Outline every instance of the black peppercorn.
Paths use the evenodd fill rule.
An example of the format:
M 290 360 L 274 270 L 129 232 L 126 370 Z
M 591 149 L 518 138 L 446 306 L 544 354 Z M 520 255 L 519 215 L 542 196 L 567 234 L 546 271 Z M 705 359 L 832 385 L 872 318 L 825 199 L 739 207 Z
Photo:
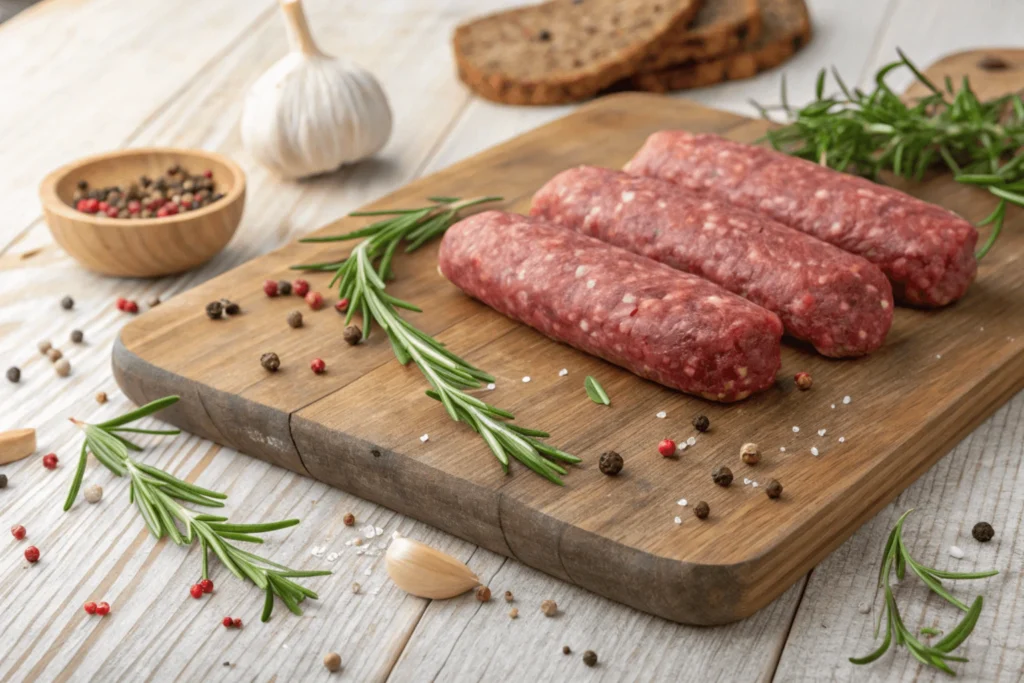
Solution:
M 220 301 L 212 301 L 206 305 L 205 310 L 207 316 L 211 319 L 221 319 L 224 308 Z
M 20 381 L 21 373 L 20 369 L 15 366 L 11 366 L 6 372 L 6 377 L 9 381 L 13 383 L 17 383 Z
M 548 30 L 544 29 L 538 33 L 538 39 L 543 42 L 547 42 L 551 40 L 551 34 Z
M 220 302 L 222 304 L 224 313 L 230 316 L 236 315 L 240 313 L 240 306 L 236 303 L 226 299 L 221 299 Z
M 614 451 L 608 451 L 601 454 L 599 461 L 599 468 L 602 473 L 611 476 L 615 476 L 622 470 L 623 464 L 623 459 L 621 455 Z
M 292 311 L 287 318 L 287 322 L 290 327 L 295 329 L 299 328 L 303 326 L 303 317 L 301 312 L 297 311 Z
M 584 652 L 582 659 L 585 665 L 589 667 L 595 667 L 598 661 L 598 658 L 595 652 L 591 650 L 588 650 Z
M 276 372 L 280 366 L 280 360 L 276 353 L 270 352 L 261 355 L 260 362 L 263 368 L 271 372 Z
M 3 489 L 7 487 L 8 483 L 8 479 L 6 474 L 0 474 L 0 489 Z
M 87 181 L 83 180 L 78 180 L 76 185 L 79 190 L 83 190 L 83 191 L 88 189 L 88 185 Z
M 80 330 L 76 329 L 71 332 L 70 338 L 73 343 L 82 343 L 84 338 L 84 333 Z
M 698 415 L 693 419 L 692 423 L 695 429 L 700 432 L 707 432 L 710 427 L 710 422 L 708 418 L 704 415 Z
M 994 536 L 994 530 L 990 523 L 984 522 L 978 522 L 972 529 L 972 535 L 978 542 L 989 542 Z
M 783 490 L 781 483 L 774 479 L 770 480 L 765 489 L 766 495 L 772 499 L 776 499 L 780 497 Z
M 713 472 L 712 476 L 714 483 L 720 486 L 725 487 L 730 486 L 733 480 L 733 474 L 729 468 L 724 466 L 716 468 Z
M 565 655 L 571 654 L 571 650 L 570 646 L 566 645 L 563 645 L 562 649 L 562 653 Z
M 278 282 L 278 291 L 279 295 L 286 296 L 291 295 L 292 291 L 292 283 L 286 280 L 282 280 Z
M 703 520 L 707 518 L 710 513 L 710 509 L 708 503 L 704 501 L 699 501 L 693 508 L 693 512 L 696 518 Z
M 62 298 L 60 303 L 61 307 L 66 310 L 71 310 L 74 305 L 74 299 L 70 296 L 66 296 Z
M 359 327 L 355 325 L 351 325 L 346 327 L 343 334 L 344 341 L 350 345 L 355 345 L 359 344 L 362 338 L 362 333 Z

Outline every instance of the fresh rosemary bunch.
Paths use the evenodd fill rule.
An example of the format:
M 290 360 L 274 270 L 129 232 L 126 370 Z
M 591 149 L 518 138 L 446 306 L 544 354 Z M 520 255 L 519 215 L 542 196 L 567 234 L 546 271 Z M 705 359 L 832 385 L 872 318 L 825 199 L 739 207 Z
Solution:
M 818 75 L 814 101 L 798 109 L 788 103 L 784 79 L 780 105 L 771 108 L 754 104 L 768 120 L 774 110 L 783 112 L 788 124 L 765 134 L 775 149 L 846 172 L 856 173 L 875 180 L 886 170 L 904 178 L 919 180 L 932 165 L 945 164 L 958 182 L 984 187 L 999 200 L 993 212 L 977 225 L 992 225 L 987 239 L 975 255 L 979 259 L 988 253 L 1001 232 L 1008 204 L 1024 206 L 1024 153 L 1017 153 L 1024 143 L 1024 103 L 1018 93 L 983 101 L 978 98 L 965 75 L 958 89 L 948 76 L 941 89 L 926 76 L 898 49 L 900 59 L 881 68 L 875 76 L 874 89 L 868 92 L 848 87 L 833 67 L 832 74 L 840 92 L 826 97 L 824 93 L 828 73 L 823 68 Z M 891 72 L 905 67 L 929 93 L 911 101 L 900 97 L 885 82 Z
M 184 506 L 182 502 L 213 508 L 223 507 L 227 495 L 194 485 L 136 459 L 130 455 L 143 449 L 127 438 L 125 434 L 177 435 L 180 430 L 155 430 L 125 426 L 179 401 L 179 396 L 168 396 L 149 403 L 120 417 L 98 424 L 88 424 L 72 419 L 85 436 L 75 474 L 63 509 L 69 510 L 78 495 L 89 453 L 116 475 L 130 477 L 130 500 L 137 506 L 150 533 L 158 540 L 168 535 L 176 545 L 191 545 L 197 538 L 202 548 L 201 579 L 209 578 L 208 553 L 211 548 L 225 567 L 240 579 L 248 579 L 267 593 L 261 621 L 267 621 L 271 614 L 276 594 L 294 614 L 302 614 L 299 603 L 307 598 L 318 599 L 316 593 L 294 582 L 294 578 L 328 575 L 330 571 L 295 571 L 239 548 L 228 541 L 262 543 L 263 539 L 254 535 L 297 525 L 300 521 L 295 519 L 259 524 L 231 524 L 226 517 L 200 513 Z
M 892 643 L 905 646 L 912 655 L 921 662 L 951 674 L 955 674 L 946 661 L 967 662 L 966 658 L 949 654 L 969 636 L 975 627 L 983 605 L 982 597 L 978 596 L 969 607 L 949 593 L 942 585 L 941 579 L 976 579 L 990 577 L 999 573 L 995 570 L 970 573 L 959 573 L 943 571 L 927 567 L 914 560 L 902 539 L 902 528 L 907 516 L 914 510 L 908 510 L 899 519 L 888 538 L 879 575 L 879 586 L 884 592 L 884 610 L 875 629 L 876 639 L 883 617 L 886 622 L 886 632 L 882 643 L 878 649 L 863 657 L 850 658 L 850 662 L 860 665 L 875 661 L 887 651 Z M 897 607 L 890 583 L 892 570 L 901 582 L 904 578 L 908 567 L 930 590 L 966 613 L 962 621 L 939 641 L 932 645 L 922 644 L 904 623 Z
M 388 336 L 397 359 L 404 365 L 414 362 L 431 386 L 426 395 L 441 402 L 452 419 L 467 424 L 480 435 L 507 473 L 510 455 L 538 474 L 559 485 L 566 470 L 560 463 L 577 463 L 579 458 L 540 441 L 547 433 L 513 424 L 514 415 L 483 401 L 467 392 L 495 379 L 448 350 L 445 346 L 401 317 L 397 309 L 420 312 L 419 307 L 385 293 L 386 282 L 390 277 L 392 260 L 400 245 L 405 244 L 405 252 L 413 251 L 444 231 L 457 220 L 459 210 L 502 199 L 498 197 L 483 197 L 465 200 L 448 197 L 430 197 L 431 205 L 414 209 L 387 211 L 354 212 L 350 216 L 383 216 L 388 217 L 344 235 L 308 238 L 302 242 L 329 242 L 362 239 L 342 261 L 294 266 L 298 270 L 335 271 L 330 287 L 338 286 L 339 296 L 349 300 L 346 323 L 359 311 L 363 320 L 363 338 L 369 337 L 373 324 L 380 326 Z

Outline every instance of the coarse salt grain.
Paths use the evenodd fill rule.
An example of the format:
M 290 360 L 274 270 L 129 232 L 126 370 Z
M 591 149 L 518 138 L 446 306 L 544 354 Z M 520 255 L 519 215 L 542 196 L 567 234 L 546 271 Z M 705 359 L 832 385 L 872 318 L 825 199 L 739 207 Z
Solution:
M 817 456 L 819 455 L 819 451 L 817 447 L 811 447 L 810 451 L 813 456 Z
M 429 440 L 429 436 L 428 434 L 424 434 L 420 436 L 420 441 L 425 443 L 426 442 Z
M 940 354 L 936 354 L 936 359 L 941 359 L 942 357 L 942 355 Z
M 369 539 L 374 537 L 376 534 L 376 530 L 372 525 L 368 525 L 362 529 L 362 532 L 365 537 Z
M 496 387 L 495 383 L 488 383 L 486 387 L 488 390 L 492 390 L 493 391 Z
M 786 448 L 784 446 L 780 446 L 779 450 L 781 451 L 779 452 L 786 452 Z
M 567 376 L 568 374 L 568 370 L 564 368 L 559 371 L 558 375 L 561 377 Z
M 686 498 L 682 498 L 677 501 L 677 505 L 683 506 L 687 506 L 688 502 Z
M 678 448 L 679 451 L 685 451 L 688 446 L 689 445 L 685 442 L 680 442 L 677 448 Z
M 675 517 L 674 518 L 674 523 L 677 524 L 677 525 L 682 523 L 682 521 L 681 517 L 677 516 Z
M 662 419 L 666 418 L 667 414 L 665 411 L 659 411 L 656 415 L 657 418 Z
M 696 443 L 696 438 L 692 436 L 686 440 L 686 444 L 689 446 L 694 446 Z
M 329 553 L 326 557 L 327 562 L 331 563 L 335 562 L 338 558 L 339 554 L 335 552 L 331 552 L 333 553 Z
M 377 536 L 379 536 L 383 535 L 383 529 L 379 526 L 374 529 Z
M 755 481 L 753 481 L 751 485 L 754 489 L 755 488 L 759 486 L 759 483 Z
M 825 429 L 819 429 L 817 432 L 819 436 L 825 436 L 827 430 Z
M 833 411 L 836 407 L 835 403 L 831 404 L 831 409 L 833 409 Z
M 525 376 L 522 378 L 522 382 L 524 383 L 528 383 L 531 381 L 531 377 L 529 376 Z
M 870 603 L 865 602 L 861 602 L 857 610 L 862 614 L 866 614 L 870 613 L 871 609 Z
M 962 559 L 965 554 L 963 550 L 957 546 L 954 545 L 949 547 L 949 553 L 953 558 L 958 559 Z
M 838 439 L 839 444 L 840 443 L 844 443 L 845 442 L 845 438 L 844 436 L 840 436 Z
M 326 549 L 322 546 L 315 546 L 311 548 L 310 553 L 315 557 L 321 557 L 324 553 Z
M 851 397 L 848 395 L 843 397 L 842 402 L 845 406 L 851 403 Z
M 800 429 L 799 426 L 793 426 L 792 429 L 793 433 L 799 433 Z
M 372 569 L 370 568 L 368 568 L 363 571 L 364 575 L 368 576 L 372 575 Z
M 743 481 L 744 485 L 749 485 L 751 484 L 751 480 L 748 478 L 744 478 Z

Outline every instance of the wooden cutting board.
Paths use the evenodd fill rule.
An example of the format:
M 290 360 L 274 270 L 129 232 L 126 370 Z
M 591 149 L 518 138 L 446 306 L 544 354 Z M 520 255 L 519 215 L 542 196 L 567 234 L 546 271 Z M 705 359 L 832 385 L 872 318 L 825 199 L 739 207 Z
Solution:
M 787 343 L 776 388 L 736 405 L 721 406 L 676 393 L 554 342 L 473 302 L 437 274 L 436 245 L 396 260 L 397 279 L 388 289 L 425 309 L 409 318 L 498 380 L 487 400 L 516 413 L 519 423 L 552 432 L 551 442 L 584 458 L 560 489 L 514 463 L 507 477 L 481 440 L 423 394 L 426 385 L 417 369 L 399 366 L 381 332 L 354 348 L 342 342 L 343 319 L 330 306 L 313 313 L 296 297 L 265 298 L 260 287 L 265 279 L 293 278 L 289 265 L 338 258 L 347 249 L 333 244 L 291 244 L 182 294 L 125 326 L 114 350 L 114 370 L 124 392 L 138 403 L 176 392 L 184 399 L 162 416 L 184 429 L 334 485 L 615 600 L 673 620 L 698 624 L 722 623 L 745 617 L 775 598 L 919 476 L 1024 384 L 1024 219 L 1014 208 L 998 245 L 981 264 L 977 281 L 962 301 L 941 311 L 899 309 L 885 347 L 866 359 L 832 361 Z M 375 208 L 416 206 L 428 195 L 505 195 L 504 208 L 526 212 L 531 193 L 557 172 L 578 163 L 618 167 L 656 130 L 675 126 L 754 142 L 765 130 L 764 123 L 656 95 L 620 94 L 594 102 L 570 115 L 405 187 L 373 204 Z M 988 195 L 938 175 L 910 190 L 978 221 L 994 206 Z M 1011 67 L 994 73 L 976 69 L 977 53 L 932 68 L 932 74 L 971 72 L 977 90 L 1019 86 L 1024 51 L 997 51 Z M 241 303 L 243 315 L 211 322 L 204 314 L 205 303 L 224 296 Z M 600 453 L 611 448 L 625 456 L 622 475 L 608 478 L 596 467 Z M 660 457 L 655 446 L 663 437 L 683 441 L 692 435 L 697 441 L 674 460 Z M 583 390 L 586 375 L 597 377 L 613 399 L 610 408 L 593 404 Z M 758 466 L 745 466 L 737 455 L 743 442 L 757 442 L 765 455 Z M 283 368 L 274 375 L 262 370 L 258 357 L 269 350 L 280 354 Z M 316 233 L 340 233 L 367 223 L 367 219 L 344 218 Z M 711 471 L 729 465 L 736 479 L 728 489 L 713 485 Z M 786 487 L 781 500 L 768 500 L 763 486 L 774 477 Z M 812 373 L 814 388 L 797 392 L 791 378 L 798 371 Z M 291 310 L 304 311 L 306 327 L 291 330 L 284 319 Z M 711 432 L 698 435 L 690 421 L 698 413 L 711 418 Z M 712 514 L 705 522 L 693 517 L 692 504 L 707 500 Z M 329 372 L 316 377 L 307 366 L 314 356 L 325 359 Z M 308 278 L 325 295 L 329 275 Z

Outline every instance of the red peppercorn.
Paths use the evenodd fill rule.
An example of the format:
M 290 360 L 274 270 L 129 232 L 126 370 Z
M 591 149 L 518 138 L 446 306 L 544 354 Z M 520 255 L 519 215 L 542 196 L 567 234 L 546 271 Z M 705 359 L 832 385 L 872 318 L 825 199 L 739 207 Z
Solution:
M 337 302 L 335 306 L 336 310 L 341 313 L 346 312 L 349 306 L 349 301 L 347 298 L 343 298 Z
M 123 310 L 128 313 L 133 314 L 138 313 L 138 304 L 134 301 L 127 301 L 124 306 Z
M 55 453 L 50 453 L 43 456 L 42 461 L 44 467 L 51 470 L 56 468 L 59 460 Z
M 11 527 L 11 532 L 15 539 L 20 540 L 24 539 L 26 535 L 26 530 L 24 526 L 20 525 L 15 525 Z
M 212 593 L 214 586 L 213 582 L 209 578 L 200 580 L 199 585 L 200 585 L 204 593 Z
M 243 624 L 242 620 L 239 618 L 234 618 L 233 620 L 233 624 L 235 628 L 241 628 Z
M 263 284 L 263 290 L 266 296 L 271 297 L 276 297 L 278 294 L 278 286 L 277 281 L 267 279 Z
M 798 372 L 794 377 L 795 384 L 800 390 L 804 391 L 808 390 L 812 387 L 813 381 L 811 375 L 806 372 Z
M 178 205 L 172 202 L 169 202 L 163 206 L 161 210 L 165 210 L 167 215 L 174 215 L 178 213 L 179 209 Z
M 156 217 L 165 217 L 169 215 L 168 207 L 162 206 L 156 210 Z
M 213 172 L 212 174 L 212 170 L 208 169 L 203 172 L 203 176 L 207 178 L 212 178 Z
M 105 213 L 109 207 L 108 203 L 104 201 L 99 201 L 97 205 L 98 210 L 103 212 Z
M 83 607 L 85 612 L 89 614 L 95 614 L 97 611 L 97 603 L 90 601 L 85 603 Z
M 108 217 L 116 218 L 119 213 L 119 209 L 115 206 L 108 206 L 105 212 Z
M 226 628 L 231 628 L 233 625 L 233 621 L 232 617 L 228 616 L 225 616 L 222 621 L 222 625 Z
M 30 546 L 24 551 L 24 555 L 27 561 L 31 563 L 34 563 L 38 561 L 40 557 L 40 552 L 38 548 L 34 546 Z
M 99 603 L 96 607 L 96 614 L 100 616 L 106 616 L 110 611 L 110 605 L 105 601 Z
M 658 452 L 664 457 L 672 457 L 676 452 L 676 443 L 669 439 L 663 439 L 658 445 Z
M 96 213 L 99 209 L 100 201 L 94 198 L 86 199 L 86 211 L 90 213 Z
M 305 302 L 314 310 L 319 310 L 323 304 L 323 296 L 319 292 L 311 291 L 305 295 Z
M 119 310 L 124 311 L 127 303 L 127 300 L 122 297 L 118 297 L 116 300 L 116 308 Z
M 77 210 L 81 212 L 87 212 L 88 203 L 88 199 L 79 199 L 75 205 Z
M 203 591 L 202 587 L 198 584 L 194 584 L 194 585 L 190 587 L 190 593 L 193 598 L 198 599 L 202 597 Z
M 127 208 L 130 213 L 134 214 L 140 212 L 142 207 L 140 202 L 136 200 L 132 200 L 127 203 Z
M 324 361 L 320 358 L 316 358 L 311 361 L 310 366 L 311 370 L 316 374 L 323 374 L 326 370 L 326 365 Z
M 292 284 L 293 293 L 297 296 L 304 298 L 309 291 L 310 285 L 305 279 L 295 279 Z

